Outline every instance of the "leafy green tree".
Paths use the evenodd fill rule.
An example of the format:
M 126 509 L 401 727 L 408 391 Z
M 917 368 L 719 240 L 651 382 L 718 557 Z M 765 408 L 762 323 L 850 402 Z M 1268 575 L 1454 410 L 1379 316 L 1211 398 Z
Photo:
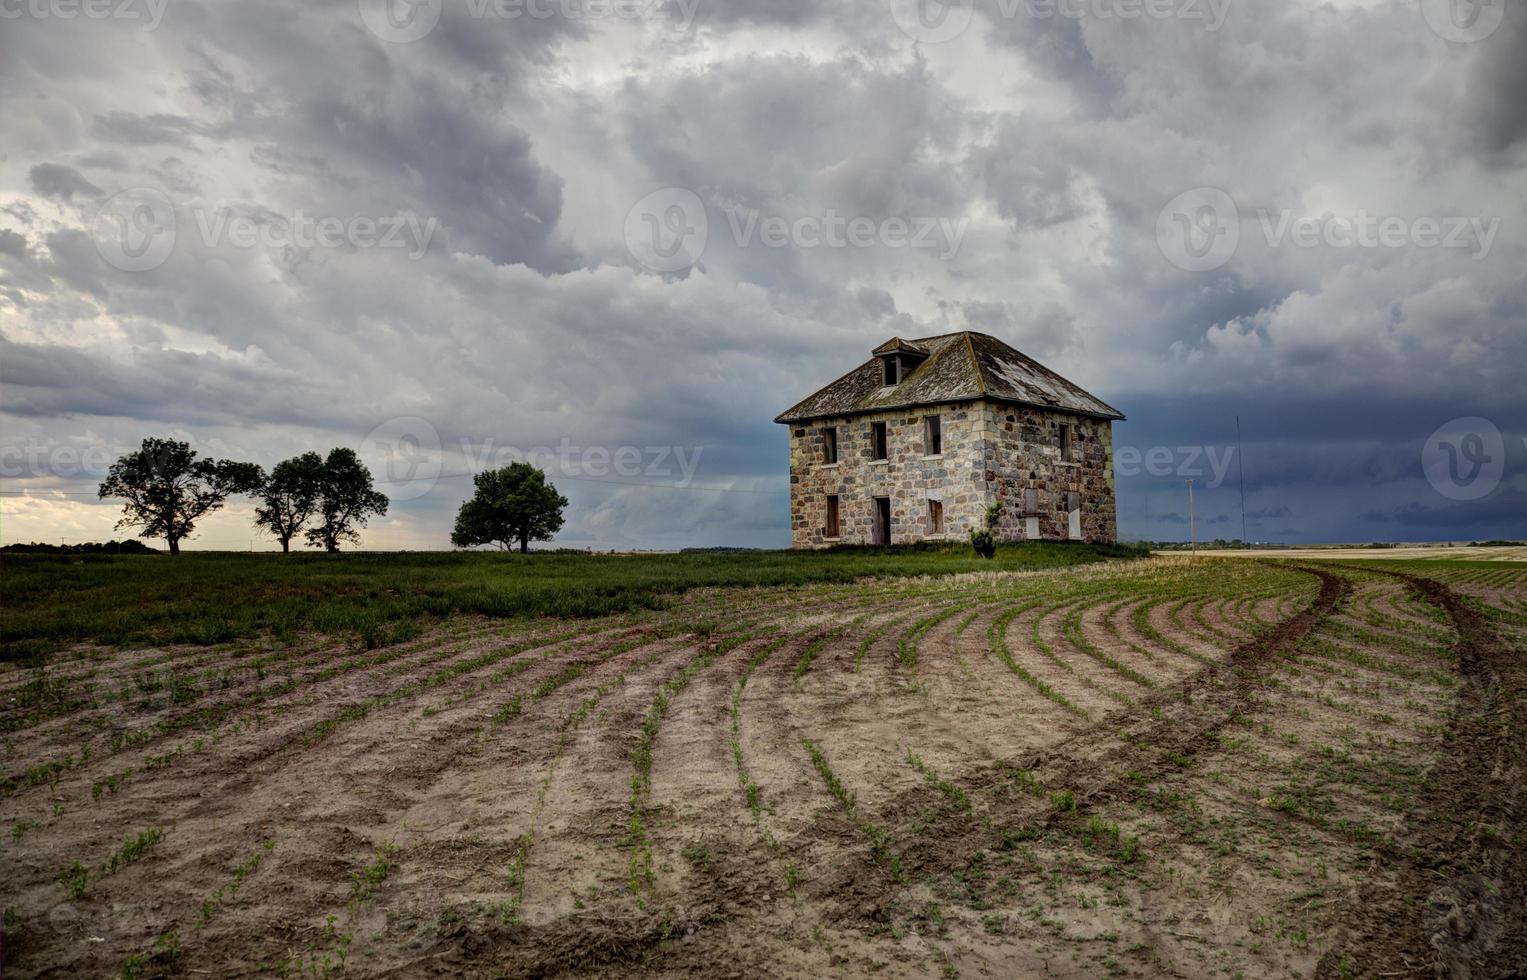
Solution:
M 474 477 L 475 495 L 461 505 L 451 538 L 453 546 L 462 547 L 495 543 L 504 551 L 517 541 L 521 553 L 527 552 L 530 540 L 549 540 L 564 524 L 562 512 L 569 502 L 547 480 L 541 470 L 527 463 L 515 462 L 504 468 L 482 472 Z
M 300 532 L 317 511 L 323 485 L 324 459 L 318 453 L 310 451 L 298 456 L 285 460 L 275 466 L 256 494 L 261 504 L 256 509 L 255 526 L 269 532 L 280 541 L 284 553 L 289 553 L 291 540 Z
M 310 545 L 323 548 L 329 552 L 337 552 L 341 541 L 360 542 L 359 528 L 364 526 L 372 515 L 386 515 L 389 500 L 385 495 L 373 489 L 372 475 L 353 449 L 341 447 L 331 450 L 324 461 L 320 476 L 315 516 L 320 523 L 306 530 L 304 536 Z
M 187 442 L 147 437 L 138 450 L 118 458 L 97 490 L 102 499 L 113 497 L 125 499 L 123 516 L 117 523 L 116 528 L 140 527 L 139 537 L 164 537 L 171 555 L 179 553 L 179 542 L 191 535 L 199 518 L 222 507 L 230 495 L 254 492 L 263 483 L 264 473 L 258 465 L 227 460 L 199 459 Z

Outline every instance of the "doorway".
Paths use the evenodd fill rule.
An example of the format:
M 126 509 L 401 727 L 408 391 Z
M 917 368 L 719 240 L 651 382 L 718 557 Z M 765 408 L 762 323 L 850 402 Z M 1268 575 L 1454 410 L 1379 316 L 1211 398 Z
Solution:
M 875 502 L 874 544 L 879 545 L 889 545 L 891 541 L 891 510 L 889 497 L 876 497 Z

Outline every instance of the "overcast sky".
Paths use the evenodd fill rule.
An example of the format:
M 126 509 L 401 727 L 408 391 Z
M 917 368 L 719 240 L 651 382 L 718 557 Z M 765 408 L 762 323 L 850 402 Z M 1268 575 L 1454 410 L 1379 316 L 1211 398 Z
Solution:
M 1251 538 L 1297 542 L 1527 536 L 1527 3 L 1460 0 L 966 0 L 682 0 L 495 0 L 291 2 L 0 0 L 0 353 L 3 541 L 107 539 L 118 509 L 93 497 L 106 462 L 148 435 L 176 435 L 206 454 L 270 464 L 307 448 L 358 447 L 395 503 L 364 535 L 367 548 L 442 548 L 473 469 L 534 450 L 572 503 L 559 544 L 608 548 L 788 544 L 786 436 L 772 416 L 862 361 L 883 340 L 975 328 L 1013 344 L 1127 413 L 1116 429 L 1122 538 L 1185 539 L 1185 478 L 1196 479 L 1201 536 L 1239 537 L 1242 466 Z M 206 524 L 189 547 L 251 547 L 248 505 L 238 502 Z M 1232 457 L 1239 414 L 1245 455 Z

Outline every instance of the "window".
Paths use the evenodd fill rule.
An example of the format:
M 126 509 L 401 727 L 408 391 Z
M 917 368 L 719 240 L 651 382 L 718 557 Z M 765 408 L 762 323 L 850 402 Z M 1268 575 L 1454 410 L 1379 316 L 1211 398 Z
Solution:
M 900 380 L 900 362 L 898 357 L 892 356 L 883 358 L 884 374 L 884 386 L 893 386 L 899 384 Z
M 1024 489 L 1023 507 L 1026 514 L 1036 514 L 1039 510 L 1038 489 Z
M 937 415 L 930 415 L 925 418 L 925 443 L 927 455 L 942 455 L 942 444 L 941 417 Z
M 840 538 L 840 522 L 839 495 L 828 495 L 827 500 L 825 536 L 829 538 Z
M 1071 457 L 1071 426 L 1068 424 L 1061 424 L 1058 428 L 1058 444 L 1060 451 L 1061 458 L 1068 461 Z
M 827 427 L 824 431 L 824 440 L 825 462 L 830 465 L 839 463 L 838 450 L 838 433 L 836 427 Z
M 887 426 L 885 422 L 872 423 L 871 439 L 873 455 L 872 460 L 886 460 L 888 456 Z
M 930 533 L 935 535 L 944 533 L 944 520 L 943 505 L 941 501 L 930 499 L 928 503 Z

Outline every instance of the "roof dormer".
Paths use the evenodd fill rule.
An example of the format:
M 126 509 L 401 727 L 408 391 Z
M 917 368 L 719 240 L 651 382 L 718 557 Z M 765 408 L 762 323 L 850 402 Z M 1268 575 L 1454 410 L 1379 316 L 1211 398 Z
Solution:
M 881 361 L 883 387 L 896 387 L 919 365 L 931 355 L 927 348 L 905 341 L 898 337 L 893 338 L 875 349 L 871 353 Z

